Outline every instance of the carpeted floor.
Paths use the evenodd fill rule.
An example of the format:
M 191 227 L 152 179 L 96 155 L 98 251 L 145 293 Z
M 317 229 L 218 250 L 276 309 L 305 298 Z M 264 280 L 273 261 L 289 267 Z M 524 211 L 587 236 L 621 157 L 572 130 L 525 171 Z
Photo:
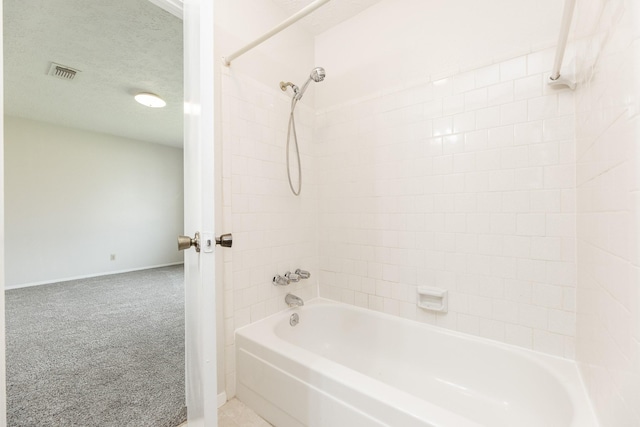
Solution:
M 184 305 L 182 265 L 7 291 L 6 298 L 8 427 L 42 427 L 57 426 L 108 427 L 176 427 L 187 419 L 184 401 Z

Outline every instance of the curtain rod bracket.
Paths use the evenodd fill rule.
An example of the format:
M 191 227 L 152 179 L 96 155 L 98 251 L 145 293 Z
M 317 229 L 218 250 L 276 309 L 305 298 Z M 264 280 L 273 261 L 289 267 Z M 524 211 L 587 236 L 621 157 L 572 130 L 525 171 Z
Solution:
M 562 75 L 558 75 L 558 77 L 554 79 L 552 75 L 546 83 L 550 86 L 566 86 L 573 90 L 575 89 L 576 85 L 576 80 L 570 76 L 566 77 Z

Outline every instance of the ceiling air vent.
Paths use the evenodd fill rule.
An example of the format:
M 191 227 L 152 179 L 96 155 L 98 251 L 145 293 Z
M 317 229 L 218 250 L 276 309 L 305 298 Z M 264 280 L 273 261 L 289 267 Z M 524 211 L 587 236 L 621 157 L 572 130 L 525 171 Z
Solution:
M 48 75 L 65 80 L 73 80 L 80 71 L 67 66 L 55 63 L 51 63 L 50 69 L 49 70 Z

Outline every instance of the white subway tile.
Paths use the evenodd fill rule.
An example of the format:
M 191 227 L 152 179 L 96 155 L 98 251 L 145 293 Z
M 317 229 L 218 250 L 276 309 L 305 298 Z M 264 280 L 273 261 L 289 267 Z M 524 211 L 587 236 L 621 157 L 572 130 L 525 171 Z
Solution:
M 528 117 L 529 121 L 533 121 L 552 118 L 558 115 L 558 105 L 557 96 L 554 94 L 531 99 L 528 100 Z
M 459 94 L 444 98 L 442 102 L 443 114 L 445 116 L 457 114 L 463 112 L 465 109 L 465 99 L 463 94 Z
M 547 276 L 546 281 L 547 283 L 565 286 L 576 286 L 576 268 L 575 263 L 571 262 L 555 261 L 548 261 L 546 267 Z
M 549 50 L 535 52 L 527 55 L 527 71 L 529 75 L 535 74 L 546 73 L 550 73 L 553 63 L 555 53 L 555 49 L 547 49 Z
M 526 281 L 514 279 L 505 279 L 505 298 L 510 301 L 529 304 L 531 303 L 532 289 L 531 283 Z M 520 321 L 520 314 L 519 316 L 519 323 Z
M 576 317 L 575 313 L 571 312 L 556 310 L 550 310 L 548 314 L 549 322 L 549 331 L 555 333 L 570 336 L 575 336 L 576 322 Z
M 540 283 L 534 283 L 532 286 L 532 303 L 538 306 L 546 308 L 560 309 L 563 308 L 564 296 L 564 291 L 566 288 L 559 286 Z
M 462 93 L 467 92 L 475 88 L 475 78 L 473 72 L 468 72 L 456 75 L 453 79 L 453 91 L 458 94 Z
M 500 106 L 494 106 L 496 107 L 482 108 L 477 110 L 475 116 L 475 125 L 477 129 L 493 128 L 500 125 Z
M 527 72 L 527 56 L 523 56 L 506 61 L 500 63 L 500 73 L 501 81 L 511 81 L 526 76 Z
M 540 330 L 534 329 L 534 343 L 533 348 L 534 350 L 543 352 L 562 357 L 564 357 L 565 351 L 564 336 Z
M 548 326 L 548 310 L 544 308 L 527 304 L 518 304 L 518 314 L 519 324 L 528 327 L 538 329 L 546 330 Z
M 476 87 L 483 87 L 495 84 L 500 81 L 500 66 L 501 65 L 497 64 L 492 65 L 480 68 L 474 71 L 475 77 L 475 83 Z
M 500 107 L 501 111 L 501 125 L 508 125 L 520 123 L 527 121 L 527 113 L 528 109 L 527 102 L 526 100 L 524 101 L 519 101 L 506 104 L 502 104 Z
M 571 214 L 547 214 L 546 229 L 546 235 L 550 236 L 569 237 L 575 237 L 576 231 L 576 227 L 575 216 Z
M 490 339 L 501 341 L 505 341 L 505 326 L 504 322 L 484 318 L 480 318 L 480 336 Z
M 469 91 L 464 94 L 464 98 L 465 110 L 470 111 L 482 109 L 486 108 L 488 104 L 488 92 L 486 88 L 483 87 L 481 88 Z
M 433 136 L 439 136 L 448 135 L 453 133 L 453 117 L 449 116 L 449 117 L 438 118 L 433 120 Z
M 491 214 L 491 232 L 496 234 L 511 235 L 515 234 L 516 230 L 516 214 Z
M 500 126 L 502 127 L 493 128 L 489 129 L 488 134 L 488 141 L 489 147 L 493 148 L 511 146 L 514 144 L 514 126 Z
M 500 167 L 501 151 L 496 149 L 497 150 L 486 150 L 480 151 L 476 153 L 476 166 L 477 170 L 482 171 L 492 170 L 501 168 Z
M 531 257 L 535 259 L 555 261 L 563 261 L 562 250 L 563 243 L 561 238 L 557 237 L 533 237 L 531 241 Z
M 543 139 L 546 141 L 555 141 L 573 139 L 575 135 L 575 124 L 571 116 L 562 116 L 564 117 L 546 118 L 543 123 Z
M 476 118 L 475 117 L 475 112 L 471 111 L 472 112 L 468 112 L 457 114 L 453 117 L 453 133 L 459 133 L 471 131 L 475 129 Z
M 480 335 L 480 317 L 466 314 L 459 313 L 458 316 L 458 320 L 457 325 L 458 331 L 465 333 L 476 335 Z
M 521 190 L 534 190 L 543 188 L 544 170 L 540 167 L 531 167 L 527 168 L 521 168 L 515 170 L 514 179 L 514 188 Z
M 442 137 L 442 154 L 448 154 L 459 153 L 464 151 L 464 140 L 465 138 L 463 133 L 455 133 L 457 134 L 449 135 Z
M 488 134 L 486 130 L 477 130 L 479 131 L 467 132 L 465 135 L 465 150 L 472 151 L 483 150 L 487 148 L 488 140 Z
M 549 143 L 535 144 L 530 146 L 529 155 L 530 153 L 529 165 L 534 166 L 545 166 L 558 164 L 559 160 L 559 152 L 558 143 L 554 142 Z M 571 167 L 571 171 L 573 172 L 576 170 Z
M 511 169 L 509 170 L 501 170 L 493 171 L 489 172 L 489 191 L 507 191 L 516 189 L 515 182 L 515 171 Z
M 464 192 L 484 192 L 488 190 L 489 182 L 489 172 L 476 172 L 474 173 L 468 173 L 464 175 Z
M 514 100 L 514 85 L 512 81 L 508 81 L 506 82 L 494 85 L 488 87 L 487 98 L 487 106 L 495 106 L 513 102 Z
M 546 269 L 547 265 L 545 261 L 540 260 L 526 259 L 518 259 L 517 274 L 517 278 L 521 280 L 529 281 L 534 282 L 539 282 L 543 283 L 547 278 Z
M 434 99 L 443 98 L 447 96 L 451 96 L 453 93 L 453 78 L 443 78 L 433 82 L 433 93 Z
M 475 157 L 475 153 L 461 153 L 453 155 L 453 172 L 458 173 L 471 172 L 475 170 L 475 165 L 476 161 Z
M 514 99 L 519 100 L 528 99 L 537 97 L 542 96 L 542 80 L 543 80 L 541 75 L 534 75 L 528 77 L 520 78 L 514 82 Z
M 491 228 L 491 223 L 490 214 L 485 214 L 480 213 L 476 214 L 467 214 L 467 231 L 471 233 L 486 233 L 490 232 Z
M 546 218 L 544 214 L 517 214 L 517 235 L 536 236 L 544 236 L 546 229 Z
M 528 327 L 521 326 L 516 324 L 505 324 L 505 342 L 527 348 L 532 348 L 533 344 L 533 329 Z
M 531 238 L 529 237 L 512 235 L 508 235 L 503 237 L 503 245 L 504 243 L 503 251 L 503 255 L 508 256 L 512 256 L 522 258 L 526 258 L 530 257 L 531 249 Z
M 516 146 L 512 147 L 506 147 L 501 150 L 501 159 L 500 164 L 503 169 L 523 168 L 529 165 L 529 147 L 525 146 Z

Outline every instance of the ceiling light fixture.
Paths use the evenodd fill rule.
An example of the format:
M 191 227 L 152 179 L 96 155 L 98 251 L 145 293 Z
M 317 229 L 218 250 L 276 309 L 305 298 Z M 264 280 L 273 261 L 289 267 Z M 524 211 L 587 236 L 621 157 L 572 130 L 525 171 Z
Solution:
M 161 108 L 167 105 L 163 99 L 156 95 L 151 93 L 140 93 L 135 96 L 135 100 L 139 103 L 148 107 L 157 108 Z

